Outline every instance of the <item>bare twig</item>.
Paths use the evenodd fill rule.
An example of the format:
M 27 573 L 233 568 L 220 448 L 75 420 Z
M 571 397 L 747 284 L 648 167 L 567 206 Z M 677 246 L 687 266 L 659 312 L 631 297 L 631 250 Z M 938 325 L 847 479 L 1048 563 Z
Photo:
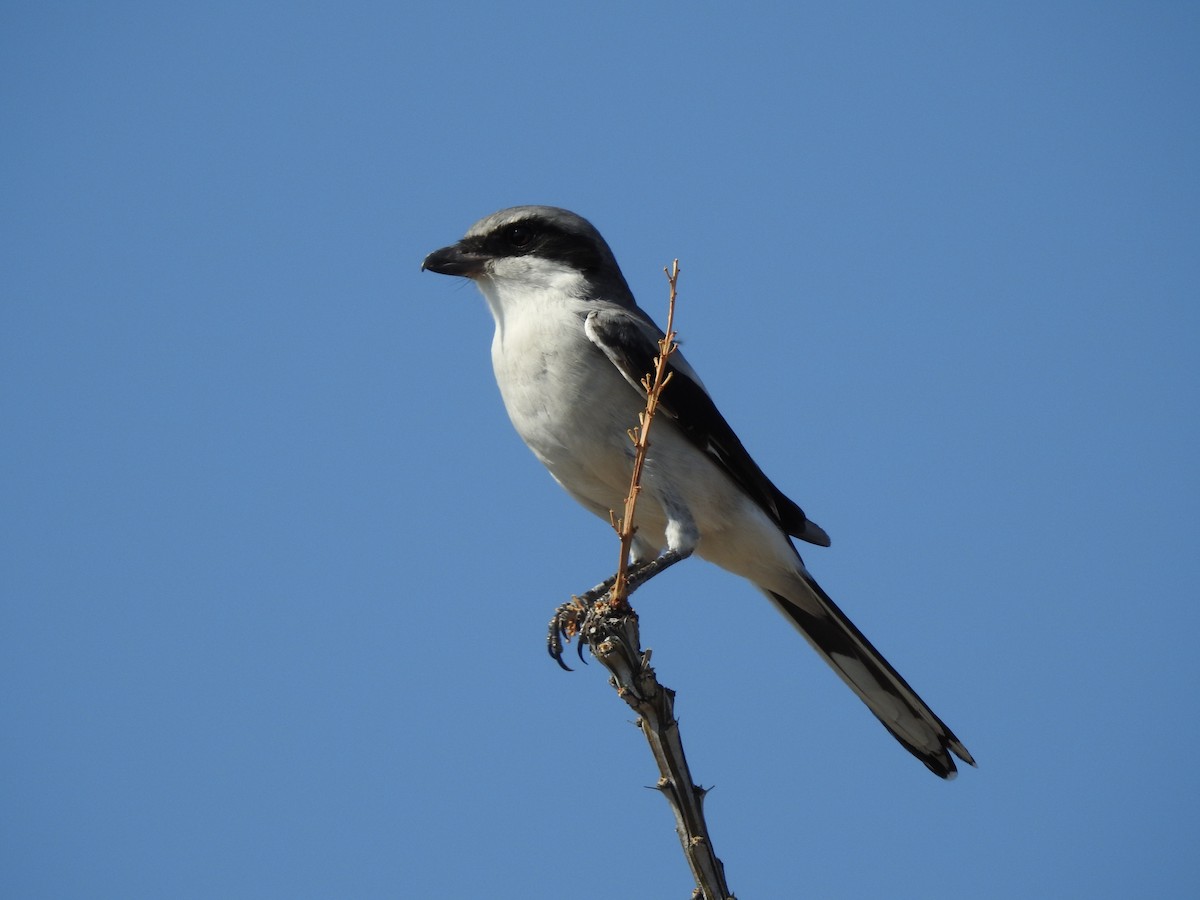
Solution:
M 611 517 L 621 543 L 619 566 L 608 597 L 592 604 L 580 628 L 580 640 L 586 640 L 596 658 L 611 672 L 610 684 L 638 715 L 637 725 L 645 735 L 660 771 L 657 787 L 667 799 L 675 816 L 677 832 L 697 886 L 692 897 L 707 900 L 734 900 L 725 882 L 723 865 L 714 852 L 703 813 L 705 790 L 694 783 L 687 764 L 677 722 L 673 713 L 674 692 L 660 684 L 650 663 L 651 651 L 641 649 L 637 615 L 629 604 L 628 564 L 636 527 L 634 518 L 649 441 L 650 427 L 662 393 L 672 378 L 666 363 L 676 348 L 673 324 L 679 267 L 677 259 L 666 273 L 671 287 L 666 332 L 660 343 L 653 371 L 641 381 L 647 393 L 646 407 L 630 434 L 635 446 L 635 458 L 629 493 L 626 498 L 622 518 Z
M 667 369 L 668 358 L 677 348 L 673 326 L 679 269 L 677 258 L 669 271 L 665 268 L 670 288 L 665 334 L 659 341 L 659 353 L 654 362 L 654 372 L 644 375 L 641 382 L 647 393 L 646 407 L 639 415 L 639 424 L 628 432 L 636 448 L 629 492 L 626 497 L 622 519 L 612 522 L 620 540 L 620 550 L 616 577 L 611 590 L 612 603 L 616 606 L 628 605 L 628 566 L 636 527 L 634 522 L 637 500 L 641 490 L 642 473 L 649 447 L 649 432 L 662 393 L 673 376 Z

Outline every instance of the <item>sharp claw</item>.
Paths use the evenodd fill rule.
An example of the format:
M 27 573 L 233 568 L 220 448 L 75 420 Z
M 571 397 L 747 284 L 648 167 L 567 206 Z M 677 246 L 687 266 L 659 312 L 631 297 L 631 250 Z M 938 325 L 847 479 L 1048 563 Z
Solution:
M 552 621 L 550 631 L 547 640 L 547 650 L 550 657 L 561 667 L 568 672 L 572 670 L 563 662 L 562 655 L 563 648 L 559 635 L 559 629 L 557 621 Z
M 561 611 L 558 611 L 550 623 L 550 627 L 547 639 L 547 650 L 552 659 L 565 671 L 574 671 L 563 660 L 562 656 L 563 650 L 562 638 L 565 634 Z

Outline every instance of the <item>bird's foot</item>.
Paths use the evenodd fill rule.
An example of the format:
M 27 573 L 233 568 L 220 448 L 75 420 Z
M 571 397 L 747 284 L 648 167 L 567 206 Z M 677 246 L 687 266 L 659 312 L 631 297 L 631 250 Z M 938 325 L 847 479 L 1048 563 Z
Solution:
M 578 634 L 577 650 L 580 660 L 586 663 L 583 653 L 583 648 L 587 642 L 585 624 L 599 600 L 609 593 L 616 579 L 615 575 L 578 596 L 573 596 L 570 601 L 559 606 L 550 621 L 547 639 L 548 653 L 566 671 L 572 670 L 562 659 L 564 641 L 569 642 Z
M 550 622 L 547 643 L 549 654 L 565 671 L 572 670 L 563 660 L 564 642 L 569 642 L 575 637 L 579 659 L 586 664 L 584 646 L 595 648 L 602 645 L 606 635 L 610 635 L 622 623 L 631 619 L 636 623 L 637 615 L 627 601 L 614 599 L 606 591 L 598 598 L 589 600 L 588 595 L 577 597 L 557 608 Z
M 613 598 L 609 596 L 617 579 L 615 575 L 558 607 L 549 623 L 547 646 L 549 654 L 563 670 L 572 671 L 563 660 L 564 642 L 570 642 L 573 637 L 578 637 L 577 650 L 580 660 L 586 663 L 583 653 L 583 647 L 589 643 L 589 637 L 596 629 L 590 625 L 600 617 L 615 615 L 636 615 L 627 602 L 628 595 L 656 575 L 692 554 L 690 548 L 686 550 L 669 549 L 655 559 L 634 565 L 627 574 L 625 598 Z

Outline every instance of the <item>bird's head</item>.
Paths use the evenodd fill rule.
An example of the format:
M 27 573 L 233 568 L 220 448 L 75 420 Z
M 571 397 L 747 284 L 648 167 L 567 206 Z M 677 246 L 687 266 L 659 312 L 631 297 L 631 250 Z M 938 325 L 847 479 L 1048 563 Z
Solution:
M 498 211 L 476 222 L 459 242 L 430 253 L 422 263 L 422 269 L 442 274 L 466 277 L 474 280 L 489 299 L 503 302 L 506 296 L 533 292 L 554 291 L 582 299 L 604 299 L 619 303 L 633 302 L 628 287 L 612 252 L 600 233 L 584 218 L 564 209 L 546 206 L 518 206 Z

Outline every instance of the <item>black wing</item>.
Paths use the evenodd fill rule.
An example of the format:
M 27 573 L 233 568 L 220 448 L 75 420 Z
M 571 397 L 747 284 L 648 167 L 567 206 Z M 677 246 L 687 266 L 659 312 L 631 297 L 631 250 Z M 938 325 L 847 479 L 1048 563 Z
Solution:
M 679 357 L 681 365 L 667 361 L 672 378 L 660 401 L 660 407 L 695 446 L 712 459 L 790 535 L 820 546 L 830 546 L 830 540 L 825 531 L 808 519 L 801 508 L 778 489 L 753 460 L 698 380 L 688 364 Z M 656 325 L 625 310 L 602 309 L 589 312 L 585 324 L 586 334 L 639 393 L 646 394 L 640 380 L 652 371 L 662 332 Z

